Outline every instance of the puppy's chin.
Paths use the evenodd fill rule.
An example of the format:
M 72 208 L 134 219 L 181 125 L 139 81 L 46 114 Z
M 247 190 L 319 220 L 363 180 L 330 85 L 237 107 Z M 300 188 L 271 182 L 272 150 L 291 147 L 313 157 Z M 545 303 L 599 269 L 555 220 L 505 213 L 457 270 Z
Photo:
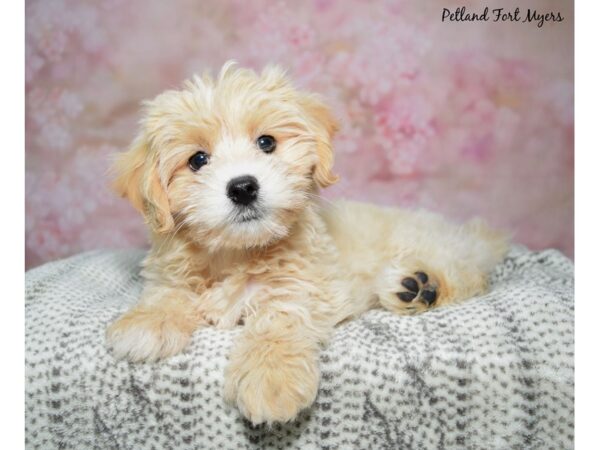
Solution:
M 203 244 L 213 253 L 223 249 L 240 250 L 266 247 L 275 243 L 288 235 L 291 224 L 286 224 L 276 218 L 263 215 L 257 213 L 255 214 L 245 214 L 232 217 L 225 226 L 218 230 L 214 230 L 203 240 Z

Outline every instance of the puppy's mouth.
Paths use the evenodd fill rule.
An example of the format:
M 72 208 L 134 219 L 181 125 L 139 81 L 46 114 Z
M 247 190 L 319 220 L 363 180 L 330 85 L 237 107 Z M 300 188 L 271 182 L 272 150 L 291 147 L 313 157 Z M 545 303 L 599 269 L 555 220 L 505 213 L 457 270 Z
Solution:
M 237 224 L 248 223 L 259 221 L 264 217 L 264 213 L 256 207 L 250 206 L 245 206 L 241 208 L 236 208 L 231 218 L 232 222 Z

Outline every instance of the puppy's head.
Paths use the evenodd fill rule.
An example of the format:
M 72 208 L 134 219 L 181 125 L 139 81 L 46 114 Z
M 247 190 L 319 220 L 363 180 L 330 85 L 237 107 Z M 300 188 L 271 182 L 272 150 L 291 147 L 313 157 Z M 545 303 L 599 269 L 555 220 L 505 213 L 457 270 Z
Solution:
M 278 67 L 268 67 L 260 74 L 227 63 L 215 80 L 207 75 L 186 82 L 182 90 L 168 91 L 145 103 L 140 132 L 127 152 L 120 155 L 115 163 L 117 192 L 128 198 L 145 217 L 154 233 L 171 233 L 183 227 L 201 244 L 213 250 L 221 248 L 247 248 L 266 245 L 285 236 L 296 221 L 317 187 L 325 187 L 335 182 L 337 178 L 332 174 L 333 156 L 331 140 L 338 126 L 329 111 L 317 96 L 296 91 Z

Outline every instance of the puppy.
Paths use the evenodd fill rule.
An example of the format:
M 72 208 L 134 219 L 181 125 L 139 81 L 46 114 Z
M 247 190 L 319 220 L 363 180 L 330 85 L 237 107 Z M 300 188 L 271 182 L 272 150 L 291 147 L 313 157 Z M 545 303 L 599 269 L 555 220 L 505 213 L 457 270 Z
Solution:
M 279 67 L 267 67 L 260 75 L 227 62 L 215 80 L 206 74 L 185 83 L 182 90 L 168 91 L 146 103 L 140 131 L 129 150 L 116 159 L 116 189 L 142 213 L 151 231 L 152 248 L 143 263 L 144 289 L 138 304 L 107 328 L 107 340 L 116 357 L 137 361 L 152 361 L 182 352 L 196 328 L 212 325 L 227 329 L 243 323 L 243 329 L 230 355 L 224 383 L 224 395 L 254 424 L 292 420 L 315 400 L 319 384 L 319 350 L 337 324 L 378 306 L 398 314 L 412 314 L 457 302 L 486 291 L 487 273 L 501 260 L 507 248 L 506 238 L 477 222 L 455 227 L 437 215 L 345 202 L 322 208 L 317 191 L 334 183 L 332 138 L 338 127 L 331 113 L 319 97 L 296 90 Z

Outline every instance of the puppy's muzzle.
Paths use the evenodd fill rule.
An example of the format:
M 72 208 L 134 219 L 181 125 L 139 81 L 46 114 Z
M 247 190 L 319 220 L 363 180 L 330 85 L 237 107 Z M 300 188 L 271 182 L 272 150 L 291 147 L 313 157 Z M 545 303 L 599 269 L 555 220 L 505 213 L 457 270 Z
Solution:
M 253 176 L 249 175 L 244 175 L 232 179 L 228 182 L 226 190 L 227 190 L 227 196 L 237 205 L 248 206 L 255 202 L 258 196 L 259 186 L 257 179 Z

